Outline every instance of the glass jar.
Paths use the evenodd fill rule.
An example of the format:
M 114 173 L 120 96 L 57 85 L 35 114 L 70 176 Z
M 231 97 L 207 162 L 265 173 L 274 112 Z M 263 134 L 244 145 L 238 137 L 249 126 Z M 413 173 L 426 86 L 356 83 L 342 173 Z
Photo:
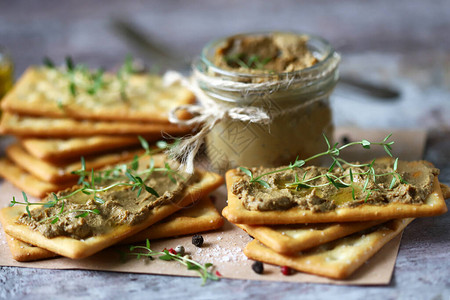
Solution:
M 216 52 L 229 38 L 219 39 L 208 44 L 203 50 L 200 57 L 193 63 L 193 74 L 197 73 L 202 76 L 194 76 L 200 89 L 217 104 L 228 109 L 233 107 L 244 108 L 249 107 L 258 108 L 269 116 L 269 122 L 252 122 L 225 118 L 216 123 L 206 137 L 206 152 L 213 169 L 220 172 L 239 166 L 252 167 L 275 167 L 294 161 L 296 157 L 305 158 L 327 149 L 323 134 L 331 139 L 333 132 L 332 114 L 328 97 L 338 81 L 338 66 L 340 58 L 328 42 L 317 36 L 294 33 L 282 33 L 307 38 L 306 47 L 318 61 L 312 66 L 296 71 L 280 73 L 268 72 L 257 74 L 231 71 L 217 66 L 214 62 Z M 253 33 L 234 36 L 239 38 L 275 34 L 274 33 Z
M 13 84 L 13 63 L 11 58 L 6 49 L 0 46 L 0 101 L 6 93 L 10 90 Z

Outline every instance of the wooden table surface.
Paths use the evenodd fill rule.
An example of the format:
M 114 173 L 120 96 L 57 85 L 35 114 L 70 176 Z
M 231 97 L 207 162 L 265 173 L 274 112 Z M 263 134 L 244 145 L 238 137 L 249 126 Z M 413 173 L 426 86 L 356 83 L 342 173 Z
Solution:
M 16 78 L 31 64 L 40 64 L 45 55 L 60 63 L 70 54 L 75 61 L 97 67 L 115 68 L 128 53 L 145 58 L 144 53 L 134 50 L 114 32 L 112 24 L 113 19 L 127 19 L 187 60 L 197 55 L 205 43 L 214 38 L 241 32 L 276 30 L 304 31 L 322 36 L 329 40 L 342 55 L 341 73 L 393 86 L 402 94 L 398 99 L 382 100 L 340 84 L 332 97 L 335 124 L 339 126 L 356 126 L 362 128 L 419 128 L 429 130 L 425 158 L 441 169 L 440 180 L 450 185 L 450 67 L 450 1 L 376 1 L 371 2 L 351 0 L 337 1 L 243 1 L 229 0 L 207 1 L 122 1 L 118 0 L 86 1 L 7 1 L 0 1 L 0 44 L 10 50 L 16 66 Z M 224 279 L 201 288 L 196 278 L 190 278 L 91 271 L 63 270 L 48 270 L 8 267 L 0 267 L 0 299 L 82 299 L 86 298 L 107 299 L 147 299 L 151 297 L 163 299 L 287 298 L 314 299 L 318 298 L 375 299 L 450 299 L 450 261 L 447 254 L 450 247 L 450 215 L 446 214 L 439 217 L 418 219 L 405 230 L 392 282 L 388 286 L 362 287 L 233 280 Z M 159 66 L 159 62 L 146 60 L 150 66 Z

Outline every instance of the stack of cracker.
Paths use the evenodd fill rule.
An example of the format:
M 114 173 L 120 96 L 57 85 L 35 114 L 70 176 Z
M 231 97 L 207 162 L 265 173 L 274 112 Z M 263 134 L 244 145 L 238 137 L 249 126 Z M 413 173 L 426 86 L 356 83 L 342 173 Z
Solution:
M 86 258 L 112 245 L 136 243 L 151 240 L 190 234 L 217 229 L 223 225 L 223 220 L 208 195 L 223 183 L 223 178 L 217 174 L 196 169 L 193 181 L 185 181 L 186 185 L 182 190 L 171 192 L 180 194 L 172 201 L 163 201 L 167 194 L 163 186 L 154 186 L 160 196 L 145 192 L 124 188 L 112 191 L 110 198 L 100 192 L 96 195 L 107 198 L 104 203 L 97 202 L 98 207 L 102 205 L 109 205 L 113 202 L 121 206 L 124 199 L 129 195 L 134 198 L 130 203 L 150 203 L 144 218 L 135 222 L 123 222 L 115 223 L 114 218 L 110 219 L 98 212 L 100 218 L 104 219 L 102 224 L 93 226 L 94 235 L 81 239 L 70 236 L 71 223 L 68 225 L 64 222 L 85 222 L 73 213 L 68 219 L 61 224 L 56 221 L 47 220 L 47 226 L 67 226 L 69 234 L 47 237 L 37 229 L 17 221 L 23 214 L 27 214 L 27 209 L 21 205 L 0 209 L 0 222 L 7 235 L 7 239 L 13 258 L 19 261 L 30 261 L 55 257 L 59 255 L 74 259 Z M 81 192 L 66 199 L 64 203 L 71 203 L 81 204 L 89 202 L 94 196 L 90 193 Z M 155 167 L 160 168 L 169 163 L 173 164 L 163 154 L 151 155 L 151 160 Z M 139 163 L 140 172 L 149 167 L 149 160 Z M 76 186 L 58 194 L 58 198 L 80 188 Z M 43 204 L 53 201 L 53 195 L 49 195 L 43 199 Z M 32 205 L 30 211 L 41 208 L 43 205 Z M 136 159 L 126 163 L 129 169 Z M 159 204 L 151 205 L 155 201 Z M 65 208 L 63 203 L 61 211 Z M 145 155 L 138 159 L 144 159 Z M 168 176 L 166 180 L 171 180 Z
M 227 172 L 226 179 L 228 194 L 228 205 L 223 211 L 224 217 L 245 231 L 255 239 L 245 247 L 244 252 L 250 259 L 280 266 L 285 266 L 303 272 L 335 279 L 343 279 L 349 276 L 392 239 L 401 233 L 406 226 L 417 217 L 432 216 L 445 213 L 447 209 L 444 198 L 450 197 L 450 188 L 438 182 L 437 176 L 434 176 L 433 191 L 422 204 L 410 204 L 395 202 L 387 204 L 365 204 L 357 206 L 338 207 L 334 210 L 323 212 L 313 212 L 312 210 L 295 207 L 285 210 L 260 211 L 247 209 L 237 195 L 233 194 L 233 184 L 248 176 L 236 169 Z M 402 162 L 399 168 L 401 172 L 414 172 L 414 176 L 420 176 L 415 166 L 425 162 Z
M 168 119 L 169 111 L 178 106 L 191 103 L 195 100 L 191 92 L 177 83 L 166 85 L 160 76 L 145 74 L 135 74 L 123 67 L 115 74 L 89 70 L 83 66 L 75 66 L 69 59 L 66 67 L 56 68 L 51 64 L 39 67 L 30 67 L 2 101 L 1 133 L 14 135 L 18 141 L 7 149 L 7 158 L 0 159 L 0 175 L 30 195 L 41 198 L 48 193 L 63 189 L 76 183 L 78 178 L 71 173 L 81 167 L 80 158 L 84 156 L 87 170 L 95 169 L 129 159 L 138 154 L 139 135 L 151 142 L 162 139 L 163 135 L 170 136 L 181 136 L 192 131 L 192 128 L 178 126 L 170 123 Z M 188 114 L 180 113 L 179 118 L 188 118 Z

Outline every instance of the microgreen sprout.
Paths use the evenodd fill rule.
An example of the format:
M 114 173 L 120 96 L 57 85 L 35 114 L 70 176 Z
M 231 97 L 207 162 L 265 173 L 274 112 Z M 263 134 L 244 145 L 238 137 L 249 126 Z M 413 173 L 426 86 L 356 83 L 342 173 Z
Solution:
M 141 250 L 138 252 L 131 252 L 127 254 L 133 256 L 134 256 L 138 259 L 145 257 L 152 259 L 156 257 L 161 260 L 168 261 L 175 261 L 187 267 L 188 270 L 196 271 L 202 279 L 202 286 L 209 280 L 218 281 L 219 277 L 214 274 L 209 270 L 213 268 L 213 264 L 209 263 L 202 264 L 192 259 L 188 256 L 165 249 L 159 252 L 157 251 L 153 251 L 150 247 L 150 241 L 146 240 L 146 246 L 131 246 L 129 251 Z

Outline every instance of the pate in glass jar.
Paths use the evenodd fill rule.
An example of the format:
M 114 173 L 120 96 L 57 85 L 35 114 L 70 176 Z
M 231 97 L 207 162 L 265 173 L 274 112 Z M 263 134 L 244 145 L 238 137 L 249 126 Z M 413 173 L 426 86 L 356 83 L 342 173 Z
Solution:
M 331 137 L 333 129 L 332 115 L 328 97 L 338 81 L 338 65 L 340 58 L 328 42 L 319 37 L 303 34 L 283 32 L 262 33 L 243 34 L 213 41 L 204 48 L 200 57 L 194 64 L 194 76 L 200 89 L 220 107 L 235 108 L 257 108 L 248 112 L 248 118 L 223 118 L 215 124 L 206 137 L 206 151 L 214 169 L 221 171 L 238 166 L 255 167 L 261 166 L 272 167 L 289 163 L 297 157 L 305 158 L 322 151 L 326 146 L 322 134 Z M 259 112 L 266 115 L 258 117 Z
M 201 134 L 206 144 L 206 153 L 214 170 L 221 172 L 237 166 L 256 167 L 274 167 L 294 161 L 296 157 L 305 158 L 322 151 L 327 147 L 322 134 L 331 137 L 333 132 L 332 114 L 329 102 L 329 96 L 337 82 L 340 57 L 327 41 L 319 37 L 304 34 L 284 32 L 242 34 L 216 40 L 208 44 L 203 50 L 200 57 L 193 63 L 192 82 L 196 89 L 195 93 L 201 105 L 191 112 L 201 114 L 203 118 L 195 118 L 204 122 Z M 199 148 L 191 144 L 190 148 Z

